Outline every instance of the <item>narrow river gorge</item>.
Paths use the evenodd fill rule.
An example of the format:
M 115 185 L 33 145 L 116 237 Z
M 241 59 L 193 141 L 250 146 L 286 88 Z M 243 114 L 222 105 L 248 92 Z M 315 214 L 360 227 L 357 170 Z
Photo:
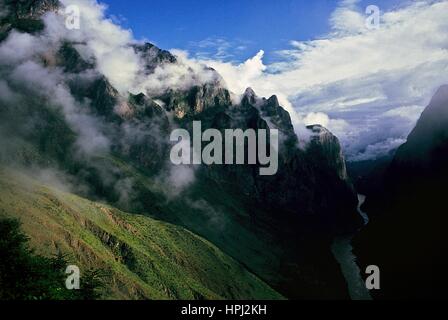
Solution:
M 352 242 L 354 234 L 348 235 L 341 236 L 335 239 L 332 246 L 332 252 L 340 265 L 349 290 L 350 296 L 352 300 L 372 300 L 369 290 L 366 288 L 365 283 L 361 275 L 361 271 L 356 262 L 357 258 L 353 252 Z M 369 216 L 360 209 L 365 202 L 366 196 L 358 194 L 358 212 L 362 217 L 366 226 L 369 222 Z

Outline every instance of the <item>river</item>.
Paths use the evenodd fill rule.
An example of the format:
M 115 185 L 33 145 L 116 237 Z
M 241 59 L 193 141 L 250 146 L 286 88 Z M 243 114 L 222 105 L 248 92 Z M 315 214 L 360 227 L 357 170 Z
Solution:
M 361 275 L 361 271 L 356 262 L 357 258 L 353 253 L 352 240 L 355 234 L 338 237 L 334 241 L 332 247 L 333 254 L 337 260 L 341 267 L 343 274 L 348 286 L 350 296 L 352 300 L 372 300 L 369 290 L 366 288 L 365 283 Z M 365 202 L 366 196 L 358 194 L 358 212 L 362 217 L 366 226 L 369 222 L 369 216 L 360 209 Z

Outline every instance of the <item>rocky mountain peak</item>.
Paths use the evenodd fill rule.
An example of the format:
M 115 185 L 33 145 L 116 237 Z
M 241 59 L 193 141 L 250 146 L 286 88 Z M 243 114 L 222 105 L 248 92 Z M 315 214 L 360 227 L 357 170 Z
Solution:
M 148 74 L 153 73 L 155 69 L 159 66 L 163 64 L 172 64 L 177 62 L 177 58 L 168 51 L 159 48 L 151 43 L 145 43 L 143 44 L 134 44 L 133 47 L 136 53 L 140 54 L 144 62 L 145 66 L 145 72 Z
M 255 105 L 257 100 L 257 96 L 255 92 L 252 88 L 248 87 L 245 91 L 242 98 L 242 105 Z
M 330 134 L 331 136 L 331 132 L 323 126 L 319 124 L 314 124 L 316 125 L 311 125 L 307 126 L 307 130 L 308 129 L 312 132 L 314 137 L 317 137 L 326 136 Z
M 307 127 L 312 133 L 311 140 L 308 148 L 309 152 L 315 152 L 323 162 L 335 169 L 338 174 L 339 178 L 343 180 L 348 180 L 348 175 L 345 160 L 340 143 L 338 138 L 332 134 L 329 130 L 324 127 L 320 125 L 312 125 Z
M 254 90 L 250 87 L 248 87 L 245 91 L 244 96 L 251 97 L 256 97 L 256 94 Z
M 448 100 L 448 85 L 443 85 L 438 89 L 432 98 L 430 104 L 431 106 L 435 105 L 439 105 L 441 103 L 446 103 Z
M 448 85 L 445 85 L 439 88 L 422 114 L 414 129 L 410 134 L 406 143 L 398 149 L 396 156 L 396 160 L 401 161 L 400 159 L 406 159 L 406 161 L 415 161 L 419 162 L 425 160 L 423 159 L 429 160 L 432 155 L 430 153 L 438 148 L 438 146 L 444 145 L 448 140 Z
M 276 95 L 271 96 L 268 100 L 268 103 L 274 107 L 278 107 L 280 106 L 278 98 Z
M 270 99 L 265 100 L 265 102 L 263 105 L 263 111 L 267 113 L 265 114 L 268 116 L 272 116 L 277 114 L 280 107 L 280 105 L 277 96 L 274 95 L 269 98 Z

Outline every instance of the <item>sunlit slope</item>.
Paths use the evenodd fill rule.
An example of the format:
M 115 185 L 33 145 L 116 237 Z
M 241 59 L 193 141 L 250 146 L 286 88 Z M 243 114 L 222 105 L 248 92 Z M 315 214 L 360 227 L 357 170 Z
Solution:
M 82 271 L 90 268 L 101 269 L 109 274 L 103 296 L 107 299 L 277 299 L 282 297 L 235 261 L 210 243 L 184 229 L 143 216 L 127 214 L 109 206 L 89 201 L 69 193 L 45 186 L 16 171 L 0 169 L 0 217 L 19 218 L 23 225 L 23 230 L 31 239 L 31 243 L 38 253 L 50 255 L 60 251 L 69 254 L 70 261 L 79 265 Z

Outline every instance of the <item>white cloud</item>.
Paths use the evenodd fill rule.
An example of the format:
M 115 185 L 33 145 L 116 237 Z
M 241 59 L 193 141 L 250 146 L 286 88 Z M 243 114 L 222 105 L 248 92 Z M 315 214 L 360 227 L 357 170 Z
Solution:
M 440 85 L 448 82 L 448 1 L 415 1 L 391 11 L 382 13 L 380 30 L 370 30 L 365 27 L 365 8 L 359 8 L 357 0 L 344 0 L 330 18 L 332 30 L 328 35 L 313 41 L 292 41 L 290 50 L 279 52 L 287 61 L 267 66 L 263 64 L 262 53 L 240 65 L 218 61 L 205 61 L 223 75 L 231 90 L 241 94 L 244 86 L 250 86 L 258 93 L 265 96 L 278 94 L 282 102 L 290 112 L 293 106 L 298 115 L 294 117 L 299 120 L 309 113 L 326 113 L 330 118 L 320 116 L 320 121 L 331 126 L 331 119 L 345 120 L 344 129 L 337 133 L 350 157 L 354 157 L 368 149 L 369 145 L 383 142 L 391 147 L 395 147 L 396 142 L 387 144 L 387 141 L 403 141 L 412 128 L 423 107 L 428 104 L 431 96 Z M 384 112 L 403 106 L 417 106 L 406 110 L 407 116 L 384 117 Z M 386 152 L 386 148 L 376 148 L 377 151 Z M 385 128 L 386 124 L 398 129 Z M 384 136 L 383 132 L 387 132 L 391 136 Z
M 167 88 L 175 90 L 179 89 L 184 90 L 188 89 L 195 85 L 199 85 L 204 83 L 218 81 L 216 73 L 206 69 L 204 65 L 194 60 L 188 58 L 188 56 L 186 52 L 179 50 L 172 50 L 171 52 L 177 57 L 177 63 L 173 64 L 163 64 L 156 67 L 153 73 L 149 75 L 143 74 L 139 74 L 137 83 L 132 90 L 136 93 L 140 92 L 144 92 L 152 96 L 156 96 L 164 93 Z
M 80 10 L 80 30 L 70 30 L 65 27 L 65 16 L 55 13 L 50 13 L 45 16 L 46 32 L 46 37 L 54 42 L 68 40 L 76 44 L 76 48 L 85 60 L 95 62 L 98 72 L 106 76 L 113 86 L 124 96 L 129 92 L 136 94 L 143 92 L 150 95 L 157 95 L 163 93 L 167 88 L 174 89 L 185 89 L 195 85 L 215 80 L 212 72 L 205 70 L 203 65 L 192 59 L 188 59 L 186 54 L 179 50 L 172 50 L 178 59 L 178 63 L 158 66 L 153 74 L 148 76 L 145 72 L 145 63 L 140 55 L 136 53 L 131 44 L 141 43 L 134 38 L 132 32 L 124 29 L 106 16 L 107 5 L 100 4 L 95 0 L 61 0 L 65 6 L 74 5 L 78 6 Z
M 65 29 L 63 17 L 50 13 L 45 17 L 46 27 L 45 35 L 37 37 L 13 32 L 0 49 L 0 57 L 3 63 L 18 64 L 44 52 L 62 39 L 68 39 L 78 43 L 77 48 L 85 58 L 95 59 L 99 72 L 104 74 L 119 91 L 159 93 L 168 87 L 179 88 L 213 80 L 212 73 L 204 72 L 201 62 L 211 66 L 223 76 L 230 90 L 239 95 L 249 86 L 262 96 L 277 95 L 280 102 L 291 114 L 298 135 L 304 134 L 304 125 L 316 122 L 326 126 L 340 138 L 349 157 L 358 157 L 368 150 L 383 152 L 384 148 L 368 147 L 381 145 L 394 146 L 396 141 L 402 141 L 412 128 L 420 113 L 438 86 L 448 82 L 448 1 L 416 1 L 389 12 L 384 12 L 381 18 L 382 24 L 380 30 L 368 30 L 365 26 L 365 8 L 359 8 L 357 0 L 343 0 L 330 18 L 331 31 L 328 35 L 312 41 L 291 41 L 291 48 L 278 53 L 286 60 L 268 66 L 263 63 L 264 51 L 260 50 L 257 55 L 240 64 L 222 61 L 224 56 L 217 60 L 199 58 L 190 59 L 185 52 L 176 51 L 180 64 L 160 67 L 149 77 L 141 76 L 142 64 L 139 56 L 127 45 L 135 41 L 131 32 L 123 29 L 105 17 L 105 7 L 94 0 L 61 0 L 66 5 L 78 5 L 81 9 L 81 30 L 71 30 Z M 225 39 L 210 39 L 198 46 L 217 48 L 219 54 L 232 54 Z
M 320 112 L 314 113 L 316 112 L 312 112 L 307 114 L 304 114 L 301 120 L 306 126 L 314 125 L 319 124 L 327 128 L 334 134 L 338 136 L 345 133 L 349 130 L 349 126 L 348 122 L 342 119 L 331 119 L 327 114 Z
M 78 6 L 80 10 L 80 30 L 69 30 L 64 27 L 65 23 L 64 18 L 58 15 L 50 14 L 46 17 L 47 33 L 57 39 L 63 38 L 84 44 L 87 48 L 83 51 L 87 56 L 90 55 L 96 60 L 98 70 L 107 77 L 114 87 L 122 93 L 130 91 L 135 87 L 141 64 L 139 57 L 129 45 L 134 41 L 131 31 L 122 28 L 111 20 L 105 17 L 106 6 L 102 4 L 98 4 L 95 0 L 60 0 L 65 6 L 74 5 Z
M 195 50 L 195 58 L 204 60 L 209 59 L 220 60 L 224 61 L 233 59 L 235 57 L 235 53 L 240 53 L 247 49 L 248 41 L 238 40 L 233 40 L 231 41 L 225 38 L 221 37 L 210 37 L 200 41 L 193 41 L 189 43 L 188 50 Z
M 365 18 L 360 12 L 356 10 L 356 6 L 359 0 L 344 0 L 340 2 L 339 7 L 335 10 L 330 19 L 333 31 L 342 35 L 346 34 L 350 34 L 357 33 L 364 27 L 365 23 Z
M 231 91 L 237 94 L 240 94 L 244 92 L 246 88 L 251 87 L 258 84 L 259 79 L 263 76 L 267 67 L 264 65 L 262 60 L 264 55 L 264 51 L 260 50 L 254 57 L 238 65 L 231 64 L 233 63 L 211 60 L 205 60 L 204 63 L 217 70 L 225 80 L 227 85 Z
M 78 133 L 77 145 L 84 155 L 91 155 L 108 150 L 110 141 L 100 132 L 101 125 L 99 120 L 85 112 L 85 108 L 79 105 L 72 96 L 69 90 L 64 84 L 63 75 L 57 70 L 50 70 L 33 61 L 27 61 L 15 67 L 8 80 L 18 86 L 22 86 L 27 89 L 24 94 L 31 94 L 35 97 L 45 96 L 54 106 L 61 107 L 65 118 L 74 131 Z
M 418 118 L 419 120 L 419 115 L 422 113 L 423 109 L 421 106 L 415 105 L 411 105 L 413 106 L 404 106 L 389 110 L 384 113 L 383 116 L 396 117 L 401 117 L 405 119 L 407 119 L 412 122 L 417 122 Z
M 37 54 L 44 52 L 45 48 L 39 40 L 39 39 L 28 34 L 12 31 L 0 48 L 0 59 L 2 62 L 2 64 L 13 64 L 30 59 Z

